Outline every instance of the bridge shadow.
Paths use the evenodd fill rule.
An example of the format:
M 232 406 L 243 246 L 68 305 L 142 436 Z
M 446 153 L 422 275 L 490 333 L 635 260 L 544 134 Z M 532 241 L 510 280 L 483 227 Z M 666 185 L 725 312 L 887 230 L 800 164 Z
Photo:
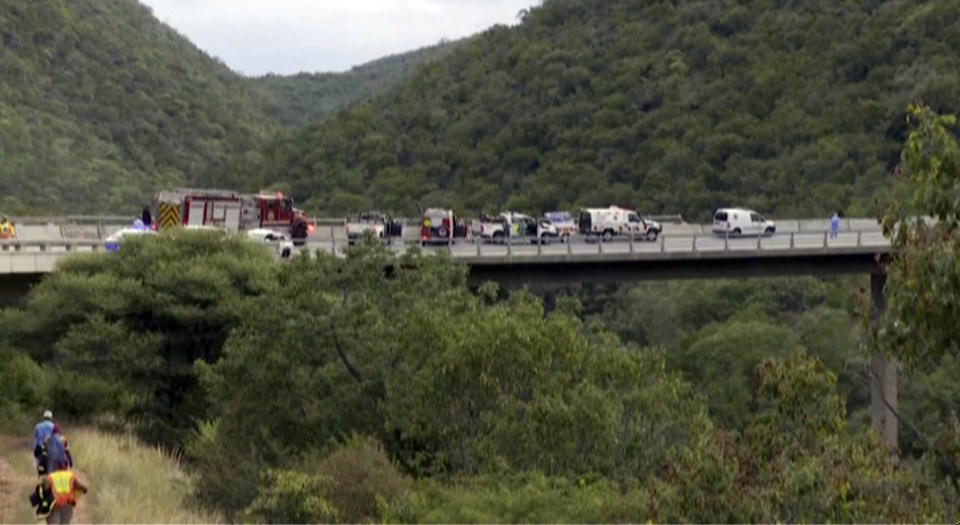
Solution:
M 17 274 L 0 274 L 0 307 L 15 306 L 21 305 L 25 300 L 31 288 L 42 280 L 46 273 L 19 273 Z

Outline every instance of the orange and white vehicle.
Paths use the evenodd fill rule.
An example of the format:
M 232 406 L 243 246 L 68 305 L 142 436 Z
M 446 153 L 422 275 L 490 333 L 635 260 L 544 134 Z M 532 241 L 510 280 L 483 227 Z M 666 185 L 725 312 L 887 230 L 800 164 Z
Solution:
M 257 229 L 270 229 L 288 234 L 295 245 L 303 245 L 308 235 L 312 233 L 314 226 L 305 216 L 301 209 L 294 207 L 293 199 L 279 192 L 264 192 L 249 194 L 227 190 L 205 189 L 176 189 L 160 192 L 155 199 L 156 208 L 155 223 L 160 230 L 174 227 L 193 226 L 211 226 L 235 232 Z

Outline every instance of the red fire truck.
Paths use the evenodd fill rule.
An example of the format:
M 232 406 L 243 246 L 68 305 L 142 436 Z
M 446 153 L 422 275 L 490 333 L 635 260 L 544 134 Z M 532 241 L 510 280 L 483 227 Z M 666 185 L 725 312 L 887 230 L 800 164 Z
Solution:
M 173 227 L 208 225 L 223 228 L 229 231 L 244 231 L 259 228 L 265 228 L 288 233 L 296 246 L 304 244 L 308 235 L 313 231 L 314 225 L 307 220 L 302 210 L 295 208 L 292 199 L 279 192 L 261 192 L 257 194 L 249 194 L 226 190 L 196 189 L 176 189 L 169 191 L 161 191 L 156 198 L 156 224 L 161 230 Z

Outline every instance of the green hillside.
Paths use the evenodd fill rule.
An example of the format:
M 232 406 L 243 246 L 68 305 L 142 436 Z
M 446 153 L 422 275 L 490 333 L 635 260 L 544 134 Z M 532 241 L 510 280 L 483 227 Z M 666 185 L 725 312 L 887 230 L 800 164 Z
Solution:
M 939 112 L 960 111 L 960 4 L 953 1 L 861 0 L 785 2 L 766 0 L 552 0 L 530 11 L 518 28 L 496 27 L 460 47 L 439 63 L 423 66 L 407 85 L 274 144 L 262 169 L 314 208 L 337 213 L 373 206 L 396 212 L 412 212 L 418 200 L 424 205 L 445 204 L 473 212 L 508 207 L 535 210 L 582 205 L 627 204 L 648 212 L 678 212 L 702 220 L 716 205 L 743 204 L 782 216 L 822 215 L 837 207 L 852 215 L 872 213 L 874 196 L 888 186 L 905 130 L 904 110 L 909 100 L 919 98 Z
M 438 60 L 449 55 L 462 40 L 425 47 L 414 51 L 384 57 L 356 67 L 344 73 L 303 73 L 287 76 L 271 75 L 250 79 L 262 108 L 265 113 L 285 126 L 300 126 L 311 123 L 326 114 L 340 110 L 358 101 L 382 94 L 394 86 L 410 79 L 421 64 Z
M 0 3 L 0 207 L 5 213 L 118 212 L 137 210 L 158 189 L 176 184 L 235 183 L 228 174 L 237 172 L 231 166 L 247 162 L 273 130 L 273 125 L 256 110 L 243 79 L 155 19 L 149 10 L 133 0 L 32 0 Z

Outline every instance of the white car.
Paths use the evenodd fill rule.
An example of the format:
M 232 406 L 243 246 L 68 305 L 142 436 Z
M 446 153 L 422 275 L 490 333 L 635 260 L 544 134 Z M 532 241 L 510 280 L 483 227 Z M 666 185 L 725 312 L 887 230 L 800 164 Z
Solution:
M 259 228 L 257 229 L 247 230 L 247 238 L 253 241 L 271 246 L 273 250 L 280 258 L 285 259 L 290 258 L 294 251 L 294 244 L 286 234 L 269 229 Z
M 728 235 L 734 237 L 744 235 L 773 235 L 776 231 L 775 222 L 767 220 L 757 212 L 749 209 L 739 208 L 720 208 L 714 213 L 712 232 L 720 236 Z
M 115 232 L 106 238 L 104 246 L 106 251 L 116 253 L 122 240 L 126 237 L 145 235 L 156 235 L 155 231 L 149 229 L 143 228 L 125 227 Z

